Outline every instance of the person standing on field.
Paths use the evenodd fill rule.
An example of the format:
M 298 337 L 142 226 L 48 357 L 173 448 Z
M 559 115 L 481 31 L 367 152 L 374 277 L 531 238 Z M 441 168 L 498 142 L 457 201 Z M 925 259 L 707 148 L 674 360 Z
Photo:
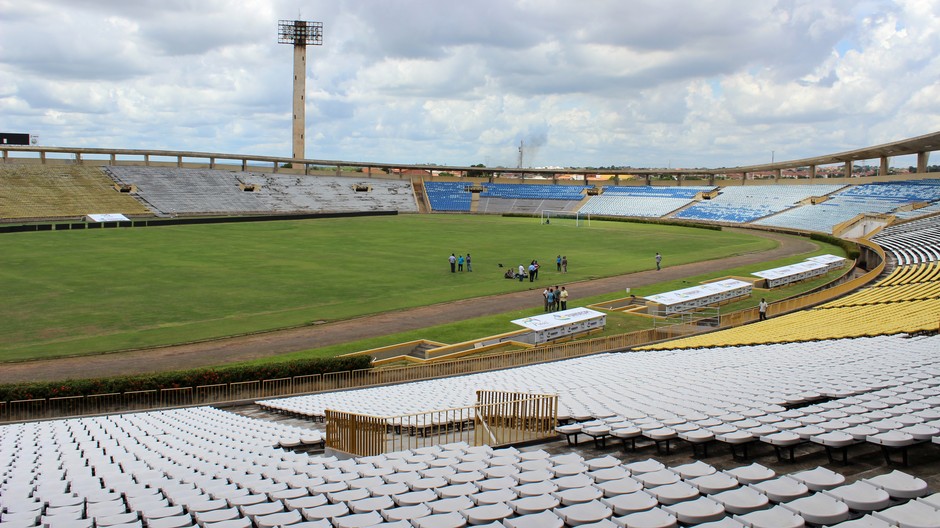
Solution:
M 562 268 L 562 257 L 563 256 L 559 255 L 556 258 L 556 267 L 558 272 L 561 272 Z
M 452 253 L 453 254 L 449 257 L 450 269 L 452 273 L 455 273 L 456 269 L 456 256 Z
M 468 272 L 472 272 L 471 259 L 471 255 L 468 253 L 466 257 L 466 264 L 467 270 Z
M 562 260 L 561 263 L 562 267 L 562 271 L 563 273 L 567 273 L 567 271 L 568 261 L 566 256 L 562 256 Z
M 657 270 L 661 270 L 662 255 L 658 252 L 657 252 L 655 256 L 656 268 Z
M 458 271 L 462 272 L 464 267 L 464 262 L 465 260 L 463 255 L 460 255 L 458 259 Z
M 762 298 L 758 306 L 759 316 L 759 321 L 763 321 L 767 319 L 767 314 L 768 304 L 764 298 Z
M 569 294 L 565 287 L 561 287 L 561 291 L 558 295 L 560 299 L 561 306 L 561 310 L 567 310 L 567 301 Z

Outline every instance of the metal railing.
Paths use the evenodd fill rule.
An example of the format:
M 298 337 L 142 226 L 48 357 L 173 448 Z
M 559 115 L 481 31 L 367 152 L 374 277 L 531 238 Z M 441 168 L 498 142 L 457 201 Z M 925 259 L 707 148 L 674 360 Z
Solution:
M 558 409 L 557 395 L 531 394 L 513 392 L 477 391 L 476 405 L 394 416 L 378 416 L 331 410 L 326 410 L 326 447 L 356 456 L 371 456 L 384 453 L 457 442 L 464 442 L 470 445 L 487 445 L 495 447 L 539 440 L 554 436 Z

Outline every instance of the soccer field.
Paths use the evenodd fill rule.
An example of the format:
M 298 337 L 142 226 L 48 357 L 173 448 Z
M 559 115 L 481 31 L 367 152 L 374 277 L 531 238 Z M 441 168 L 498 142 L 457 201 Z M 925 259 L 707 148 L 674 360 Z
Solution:
M 657 225 L 593 221 L 590 227 L 540 224 L 538 219 L 459 215 L 404 215 L 398 216 L 6 234 L 1 237 L 0 274 L 4 285 L 4 301 L 0 306 L 0 361 L 95 353 L 184 342 L 306 324 L 529 288 L 530 283 L 504 279 L 500 265 L 517 267 L 536 258 L 542 265 L 540 273 L 551 281 L 561 283 L 633 272 L 654 267 L 654 253 L 663 252 L 666 266 L 770 249 L 773 241 L 741 233 Z M 473 272 L 450 273 L 448 255 L 472 254 Z M 558 254 L 568 256 L 568 273 L 561 278 L 554 268 Z

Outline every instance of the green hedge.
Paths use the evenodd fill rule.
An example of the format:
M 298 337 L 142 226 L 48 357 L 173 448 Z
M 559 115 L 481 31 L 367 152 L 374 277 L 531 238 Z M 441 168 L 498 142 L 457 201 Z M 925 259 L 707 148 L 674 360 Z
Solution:
M 857 260 L 860 254 L 860 251 L 857 244 L 853 242 L 839 238 L 829 234 L 819 233 L 810 233 L 810 239 L 841 247 L 846 253 L 849 260 Z
M 130 376 L 90 379 L 0 385 L 0 401 L 22 400 L 89 395 L 188 387 L 271 379 L 287 378 L 297 376 L 366 369 L 371 367 L 371 356 L 355 356 L 298 360 L 260 365 L 208 368 Z

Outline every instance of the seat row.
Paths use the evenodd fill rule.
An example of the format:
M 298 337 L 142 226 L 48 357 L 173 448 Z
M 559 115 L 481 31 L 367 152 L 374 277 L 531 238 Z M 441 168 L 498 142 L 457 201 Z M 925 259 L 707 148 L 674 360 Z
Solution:
M 97 526 L 115 528 L 234 528 L 399 526 L 421 528 L 460 527 L 493 523 L 508 527 L 574 526 L 598 522 L 605 526 L 670 526 L 719 522 L 724 525 L 765 527 L 802 526 L 806 523 L 834 525 L 865 514 L 892 523 L 921 521 L 917 526 L 940 526 L 940 495 L 932 494 L 923 480 L 897 470 L 848 484 L 841 475 L 821 467 L 782 476 L 758 463 L 721 470 L 700 461 L 669 467 L 654 459 L 623 461 L 610 455 L 588 459 L 574 453 L 551 454 L 541 449 L 494 448 L 457 443 L 340 461 L 334 457 L 300 455 L 280 459 L 291 467 L 266 470 L 260 479 L 239 483 L 202 473 L 183 480 L 164 474 L 138 475 L 93 490 L 90 483 L 38 479 L 22 487 L 3 485 L 0 492 L 0 525 L 9 528 L 92 528 Z M 48 487 L 58 487 L 60 493 L 50 494 Z

